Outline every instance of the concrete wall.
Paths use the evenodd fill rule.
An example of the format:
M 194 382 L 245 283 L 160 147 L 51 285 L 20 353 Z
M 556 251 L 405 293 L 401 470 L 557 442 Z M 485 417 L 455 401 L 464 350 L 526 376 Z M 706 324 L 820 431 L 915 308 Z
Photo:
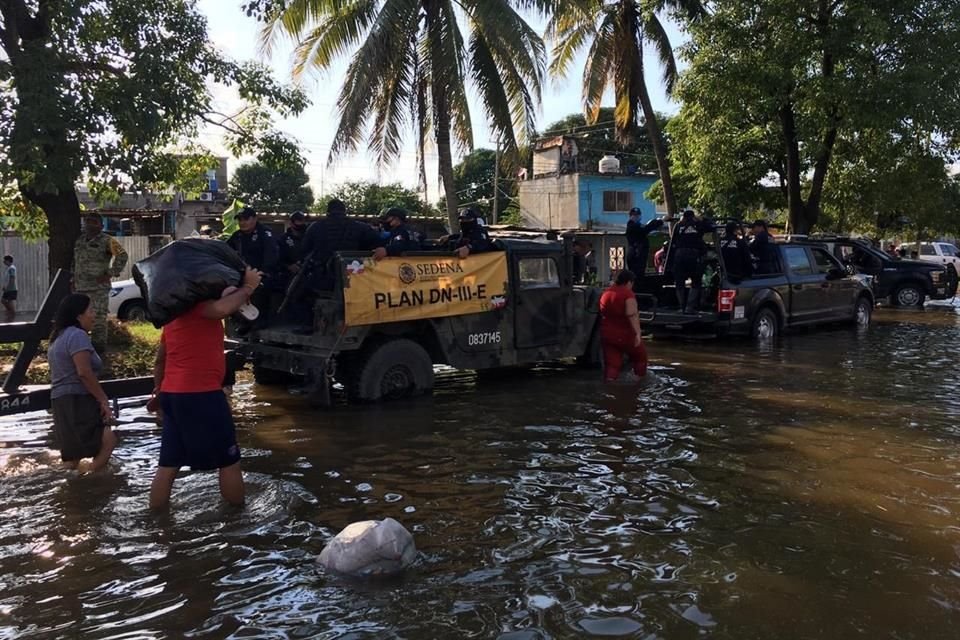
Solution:
M 657 207 L 653 202 L 645 198 L 644 194 L 656 180 L 656 176 L 626 176 L 576 173 L 541 177 L 518 182 L 518 199 L 525 225 L 536 228 L 555 229 L 590 229 L 622 231 L 627 223 L 629 206 L 620 211 L 607 212 L 603 210 L 604 191 L 619 191 L 632 193 L 632 206 L 639 207 L 643 212 L 643 221 L 647 222 L 657 216 Z
M 578 174 L 563 174 L 544 177 L 518 182 L 518 200 L 525 226 L 544 229 L 574 229 L 579 227 L 579 199 Z
M 604 191 L 613 191 L 630 192 L 632 196 L 632 206 L 640 208 L 643 213 L 642 218 L 645 223 L 656 216 L 657 206 L 643 195 L 658 179 L 654 176 L 635 176 L 588 174 L 579 174 L 580 203 L 579 222 L 580 228 L 588 228 L 610 230 L 621 230 L 626 227 L 629 207 L 613 212 L 604 212 L 603 207 Z

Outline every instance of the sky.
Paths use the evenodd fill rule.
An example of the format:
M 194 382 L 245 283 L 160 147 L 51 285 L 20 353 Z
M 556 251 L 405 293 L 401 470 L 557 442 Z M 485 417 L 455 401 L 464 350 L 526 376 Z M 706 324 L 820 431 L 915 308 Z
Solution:
M 315 196 L 322 196 L 339 183 L 355 180 L 369 180 L 382 183 L 399 182 L 412 189 L 417 187 L 416 155 L 412 132 L 408 132 L 400 158 L 390 167 L 380 167 L 364 149 L 353 155 L 338 158 L 331 166 L 327 161 L 338 120 L 335 104 L 348 60 L 344 60 L 319 80 L 304 79 L 303 87 L 312 105 L 298 117 L 277 121 L 277 127 L 297 140 L 308 161 L 307 169 Z M 270 65 L 279 80 L 290 82 L 292 43 L 284 42 L 276 47 L 270 59 L 261 56 L 258 45 L 259 25 L 241 10 L 241 0 L 199 0 L 198 6 L 208 19 L 208 32 L 213 43 L 228 56 L 238 61 L 255 59 Z M 585 53 L 571 68 L 571 76 L 562 80 L 548 80 L 537 122 L 540 131 L 549 124 L 581 109 L 580 81 Z M 672 114 L 679 107 L 667 97 L 662 87 L 659 68 L 652 63 L 646 71 L 655 110 Z M 486 124 L 483 112 L 471 98 L 471 113 L 474 125 L 474 147 L 492 147 L 492 137 Z M 235 113 L 243 106 L 235 91 L 218 86 L 213 88 L 215 108 L 226 113 Z M 230 156 L 223 147 L 221 134 L 212 128 L 202 131 L 200 142 L 218 154 Z M 428 188 L 430 199 L 436 200 L 438 193 L 435 151 L 428 150 Z M 675 25 L 668 25 L 668 32 L 675 46 L 683 43 L 683 37 Z M 231 170 L 248 158 L 231 158 L 228 164 Z M 542 20 L 531 19 L 531 25 L 542 27 Z M 605 98 L 605 106 L 612 106 L 612 94 Z M 651 51 L 649 60 L 657 60 Z

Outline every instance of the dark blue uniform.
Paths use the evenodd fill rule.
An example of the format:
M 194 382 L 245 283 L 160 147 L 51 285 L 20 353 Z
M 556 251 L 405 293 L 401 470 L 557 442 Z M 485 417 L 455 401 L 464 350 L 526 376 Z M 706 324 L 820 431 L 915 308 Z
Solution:
M 698 307 L 702 276 L 701 269 L 701 260 L 706 248 L 702 235 L 711 229 L 705 222 L 694 219 L 685 219 L 678 224 L 675 231 L 674 238 L 673 270 L 677 296 L 680 308 L 689 313 L 695 313 Z M 691 289 L 688 295 L 685 283 L 688 278 L 692 281 Z
M 493 250 L 494 244 L 485 228 L 477 225 L 470 228 L 466 229 L 461 233 L 450 235 L 448 241 L 454 250 L 467 246 L 471 253 L 479 253 Z
M 752 255 L 754 266 L 754 273 L 759 274 L 772 274 L 777 272 L 777 263 L 775 255 L 775 247 L 768 232 L 764 230 L 756 234 L 749 246 L 750 251 Z
M 327 291 L 332 290 L 336 280 L 329 263 L 336 252 L 346 251 L 371 250 L 386 245 L 379 233 L 368 225 L 347 217 L 345 213 L 328 213 L 325 217 L 311 224 L 307 230 L 301 246 L 302 259 L 311 261 L 309 279 L 311 287 L 316 290 Z
M 251 233 L 244 233 L 239 230 L 233 233 L 228 240 L 228 244 L 237 251 L 248 265 L 266 274 L 275 274 L 279 261 L 279 247 L 275 237 L 271 231 L 258 222 Z
M 720 245 L 724 266 L 729 277 L 739 279 L 749 276 L 751 271 L 751 265 L 749 249 L 745 241 L 741 238 L 734 237 L 730 237 L 723 240 Z
M 660 228 L 664 222 L 659 219 L 655 219 L 646 224 L 639 221 L 628 221 L 625 233 L 628 245 L 628 250 L 626 260 L 627 268 L 638 277 L 642 277 L 645 273 L 649 255 L 649 245 L 648 238 L 650 233 Z
M 416 251 L 420 249 L 420 244 L 414 233 L 409 230 L 405 225 L 401 225 L 392 229 L 388 230 L 388 237 L 386 247 L 388 256 L 398 256 L 405 252 Z
M 284 234 L 281 245 L 281 261 L 284 266 L 294 265 L 302 260 L 302 246 L 305 235 L 305 231 L 297 231 L 290 227 Z

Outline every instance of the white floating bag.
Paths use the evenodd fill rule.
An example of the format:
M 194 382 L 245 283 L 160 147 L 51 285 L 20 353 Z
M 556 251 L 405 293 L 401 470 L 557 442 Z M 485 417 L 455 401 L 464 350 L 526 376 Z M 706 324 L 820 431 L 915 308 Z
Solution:
M 387 576 L 398 573 L 412 564 L 416 557 L 416 550 L 412 534 L 393 518 L 387 518 L 381 521 L 372 520 L 353 523 L 345 528 L 327 544 L 318 557 L 318 562 L 327 569 L 341 573 L 360 577 Z

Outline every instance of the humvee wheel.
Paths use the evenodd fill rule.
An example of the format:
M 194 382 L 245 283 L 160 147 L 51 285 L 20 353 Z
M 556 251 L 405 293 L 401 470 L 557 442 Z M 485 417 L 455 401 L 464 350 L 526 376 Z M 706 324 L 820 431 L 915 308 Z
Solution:
M 433 366 L 429 354 L 417 343 L 408 339 L 396 339 L 379 344 L 355 365 L 349 386 L 348 392 L 351 398 L 361 402 L 375 402 L 383 400 L 390 400 L 431 393 L 434 385 Z

